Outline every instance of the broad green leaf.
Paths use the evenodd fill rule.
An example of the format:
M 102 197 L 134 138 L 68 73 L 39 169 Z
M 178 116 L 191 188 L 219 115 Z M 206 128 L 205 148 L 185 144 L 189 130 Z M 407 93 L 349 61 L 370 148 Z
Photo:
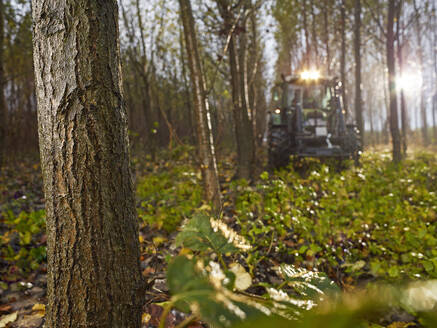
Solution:
M 190 310 L 201 317 L 201 319 L 216 327 L 228 327 L 244 320 L 259 318 L 266 315 L 266 313 L 271 313 L 267 307 L 257 303 L 245 296 L 235 294 L 225 288 L 222 287 L 222 280 L 226 279 L 225 275 L 219 271 L 208 275 L 206 270 L 200 263 L 183 256 L 177 256 L 170 264 L 168 268 L 167 279 L 170 291 L 172 295 L 172 300 L 179 309 L 186 312 Z
M 292 265 L 287 264 L 283 264 L 278 267 L 278 272 L 283 279 L 300 295 L 308 299 L 316 299 L 326 294 L 331 294 L 340 292 L 340 288 L 331 280 L 327 277 L 325 273 L 307 270 L 304 268 L 298 268 Z
M 175 242 L 177 246 L 183 246 L 196 251 L 204 251 L 211 250 L 219 254 L 234 253 L 238 251 L 238 249 L 248 249 L 250 247 L 245 240 L 222 222 L 210 218 L 203 214 L 197 214 L 183 226 L 182 230 L 176 238 Z

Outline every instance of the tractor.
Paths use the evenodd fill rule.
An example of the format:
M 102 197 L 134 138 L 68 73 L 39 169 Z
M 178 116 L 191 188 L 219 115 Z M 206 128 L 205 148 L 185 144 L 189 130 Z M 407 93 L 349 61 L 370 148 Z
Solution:
M 362 147 L 361 143 L 360 134 L 355 124 L 346 124 L 341 88 L 343 84 L 336 78 L 324 78 L 317 72 L 307 71 L 298 76 L 292 76 L 282 77 L 282 82 L 276 85 L 272 91 L 272 110 L 268 111 L 266 135 L 267 139 L 269 164 L 270 168 L 278 168 L 287 165 L 291 156 L 299 159 L 307 157 L 328 158 L 335 158 L 340 160 L 351 159 L 358 163 Z

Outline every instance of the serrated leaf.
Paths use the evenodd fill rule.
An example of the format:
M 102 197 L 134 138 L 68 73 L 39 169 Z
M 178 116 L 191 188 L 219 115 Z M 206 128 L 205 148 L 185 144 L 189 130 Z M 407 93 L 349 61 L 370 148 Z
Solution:
M 197 314 L 205 321 L 216 327 L 226 327 L 242 321 L 248 318 L 260 317 L 264 315 L 260 310 L 250 305 L 251 300 L 243 296 L 235 294 L 228 290 L 210 281 L 206 273 L 201 271 L 195 260 L 191 260 L 183 256 L 177 256 L 169 265 L 167 275 L 167 280 L 174 304 L 181 310 L 186 312 L 191 311 Z M 259 308 L 265 308 L 268 312 L 268 309 L 259 304 Z
M 304 268 L 296 268 L 294 265 L 283 264 L 279 266 L 278 272 L 287 283 L 291 287 L 300 295 L 306 298 L 315 299 L 326 294 L 336 293 L 340 292 L 340 288 L 322 272 L 310 271 Z
M 196 214 L 183 228 L 181 232 L 177 236 L 175 240 L 176 245 L 186 247 L 196 251 L 204 251 L 211 250 L 220 254 L 231 253 L 235 253 L 238 249 L 231 243 L 218 231 L 214 231 L 211 225 L 209 217 L 203 214 Z

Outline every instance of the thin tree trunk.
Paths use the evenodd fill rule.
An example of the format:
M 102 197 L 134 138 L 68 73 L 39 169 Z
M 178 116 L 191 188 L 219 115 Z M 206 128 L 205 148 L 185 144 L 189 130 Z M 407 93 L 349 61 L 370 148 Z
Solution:
M 436 107 L 437 97 L 435 93 L 432 97 L 432 110 L 433 128 L 433 133 L 434 143 L 436 143 L 437 137 L 437 128 L 436 124 L 437 124 L 436 120 L 436 116 L 437 106 Z
M 237 153 L 238 167 L 237 176 L 248 180 L 252 179 L 255 160 L 253 129 L 249 115 L 246 102 L 246 83 L 241 79 L 245 79 L 244 67 L 240 64 L 245 62 L 240 53 L 240 57 L 237 50 L 237 37 L 235 33 L 231 33 L 229 43 L 229 60 L 231 76 L 232 97 L 233 107 L 233 114 L 237 147 Z M 233 13 L 229 10 L 228 1 L 224 0 L 217 0 L 220 12 L 223 18 L 227 33 L 229 34 L 233 25 Z M 241 44 L 245 44 L 244 40 Z
M 3 0 L 0 0 L 0 171 L 4 160 L 4 152 L 6 133 L 6 104 L 4 92 L 5 83 L 4 64 L 4 50 L 3 52 L 4 44 L 4 18 L 5 20 L 4 11 L 4 7 Z
M 247 18 L 243 18 L 241 24 L 240 24 L 245 32 L 240 33 L 238 40 L 239 42 L 238 60 L 239 78 L 241 97 L 241 109 L 243 129 L 244 133 L 243 140 L 243 149 L 241 165 L 239 172 L 240 176 L 248 180 L 252 178 L 253 168 L 255 160 L 255 145 L 253 131 L 253 121 L 256 119 L 251 115 L 252 111 L 249 107 L 250 102 L 249 97 L 249 93 L 247 59 Z M 243 7 L 245 11 L 248 11 L 250 7 L 250 1 L 247 1 Z
M 382 124 L 382 143 L 388 145 L 390 141 L 390 136 L 389 138 L 390 130 L 389 122 L 390 120 L 390 96 L 388 84 L 386 84 L 383 89 L 384 97 L 384 102 L 386 114 L 386 118 L 385 122 L 381 122 Z M 388 75 L 384 70 L 383 72 L 384 76 L 388 79 Z M 383 119 L 382 115 L 381 117 L 381 121 Z
M 141 52 L 141 58 L 139 70 L 140 75 L 143 82 L 143 87 L 144 87 L 142 95 L 143 95 L 142 101 L 144 116 L 146 134 L 147 142 L 149 145 L 152 156 L 153 158 L 155 155 L 155 151 L 154 147 L 155 141 L 151 139 L 154 138 L 152 118 L 151 107 L 150 85 L 149 80 L 149 69 L 147 61 L 147 55 L 145 41 L 144 31 L 141 12 L 139 1 L 140 0 L 136 0 L 135 5 L 137 13 L 138 26 L 140 30 Z
M 323 16 L 324 20 L 325 37 L 326 57 L 326 68 L 328 76 L 330 76 L 331 72 L 331 68 L 330 67 L 331 63 L 330 42 L 330 38 L 329 21 L 328 14 L 329 6 L 328 1 L 325 1 L 324 4 Z
M 436 52 L 437 46 L 437 22 L 436 3 L 434 2 L 433 1 L 432 10 L 434 14 L 433 17 L 433 56 L 432 54 L 434 69 L 434 84 L 437 84 L 437 50 Z M 437 90 L 434 90 L 434 92 L 432 98 L 432 104 L 433 116 L 432 114 L 433 120 L 433 130 L 434 144 L 437 144 L 437 124 L 436 120 L 437 102 Z
M 131 328 L 140 327 L 143 287 L 139 258 L 138 228 L 136 219 L 133 184 L 129 167 L 127 121 L 122 91 L 118 35 L 118 9 L 115 1 L 66 0 L 61 2 L 50 0 L 32 0 L 34 28 L 33 38 L 34 61 L 38 107 L 39 137 L 46 203 L 48 274 L 48 305 L 46 315 L 46 327 L 122 327 Z
M 374 148 L 375 144 L 375 138 L 374 123 L 373 106 L 372 101 L 372 97 L 367 97 L 368 101 L 367 100 L 368 107 L 367 105 L 369 115 L 370 133 L 371 144 Z
M 153 125 L 153 120 L 151 107 L 150 82 L 149 83 L 150 75 L 150 69 L 147 58 L 145 39 L 140 5 L 138 0 L 135 1 L 135 6 L 139 31 L 140 29 L 140 60 L 137 60 L 132 50 L 128 49 L 129 56 L 135 70 L 143 83 L 143 90 L 141 100 L 144 117 L 144 127 L 147 145 L 153 159 L 155 156 L 155 148 L 156 141 L 154 140 L 155 136 Z M 129 19 L 122 6 L 122 14 L 126 30 L 130 33 L 129 37 L 132 41 L 134 37 L 132 29 L 129 29 Z
M 340 33 L 341 35 L 341 47 L 340 66 L 340 70 L 342 86 L 342 94 L 344 109 L 346 112 L 346 117 L 349 114 L 348 105 L 346 94 L 347 94 L 346 89 L 347 88 L 346 81 L 346 31 L 345 33 L 346 27 L 345 28 L 346 23 L 345 0 L 342 0 L 340 9 L 341 13 Z
M 180 13 L 184 28 L 185 42 L 191 76 L 191 81 L 193 89 L 193 96 L 195 113 L 198 147 L 205 193 L 207 200 L 212 202 L 215 210 L 219 210 L 221 202 L 220 197 L 220 188 L 218 178 L 216 161 L 208 101 L 207 100 L 205 90 L 205 83 L 199 54 L 194 21 L 190 0 L 179 0 L 180 8 Z
M 408 127 L 406 111 L 406 107 L 404 91 L 401 87 L 399 96 L 400 98 L 401 126 L 401 130 L 402 152 L 404 156 L 406 156 L 407 150 L 407 139 Z M 402 76 L 404 69 L 403 62 L 403 51 L 401 42 L 400 27 L 401 14 L 403 3 L 403 1 L 401 0 L 398 5 L 397 12 L 396 29 L 397 59 L 398 57 L 399 75 Z
M 311 0 L 310 4 L 311 8 L 312 28 L 312 44 L 314 51 L 314 58 L 315 56 L 314 62 L 316 67 L 319 67 L 319 55 L 318 44 L 316 26 L 316 21 L 317 19 L 315 13 L 315 7 L 314 0 Z
M 260 139 L 258 138 L 259 130 L 257 119 L 258 113 L 258 102 L 257 104 L 258 96 L 257 79 L 259 75 L 259 64 L 260 66 L 258 55 L 258 34 L 257 17 L 255 12 L 250 15 L 251 33 L 250 68 L 251 73 L 250 78 L 250 82 L 248 86 L 250 95 L 248 104 L 249 104 L 250 112 L 252 120 L 253 134 L 254 135 L 255 149 L 259 144 Z
M 307 17 L 307 0 L 303 0 L 302 5 L 303 24 L 305 40 L 305 54 L 304 63 L 306 67 L 304 68 L 308 69 L 310 68 L 311 60 L 311 52 L 309 38 L 308 26 Z
M 182 27 L 179 34 L 180 48 L 180 52 L 182 68 L 182 75 L 184 87 L 184 95 L 185 93 L 184 102 L 185 106 L 188 111 L 188 139 L 190 144 L 194 144 L 196 142 L 194 134 L 194 130 L 193 115 L 192 116 L 193 110 L 193 106 L 190 94 L 190 89 L 188 80 L 187 76 L 186 61 L 186 57 L 184 49 L 184 32 Z
M 354 36 L 355 34 L 354 43 L 355 67 L 355 116 L 361 139 L 364 145 L 364 125 L 362 109 L 361 83 L 361 0 L 355 0 L 355 17 Z
M 416 18 L 415 27 L 416 31 L 417 43 L 418 43 L 416 53 L 418 60 L 419 68 L 422 75 L 422 80 L 425 75 L 425 72 L 423 56 L 422 41 L 420 19 L 421 16 L 417 6 L 416 0 L 413 1 L 415 12 Z M 422 132 L 423 144 L 426 148 L 429 144 L 428 127 L 426 106 L 424 89 L 423 84 L 420 91 L 420 109 L 422 121 Z
M 396 163 L 400 162 L 401 158 L 401 149 L 400 136 L 398 124 L 398 113 L 396 91 L 396 82 L 395 61 L 394 38 L 394 33 L 393 29 L 394 25 L 396 8 L 395 7 L 395 0 L 389 0 L 389 4 L 387 26 L 387 41 L 386 45 L 387 57 L 388 77 L 389 95 L 390 117 L 390 129 L 392 138 L 393 152 L 393 161 Z
M 237 174 L 239 178 L 243 178 L 248 180 L 252 178 L 254 160 L 253 141 L 253 137 L 250 120 L 248 116 L 247 109 L 243 104 L 243 97 L 244 97 L 240 82 L 241 76 L 239 73 L 240 70 L 238 66 L 238 55 L 236 50 L 235 37 L 232 35 L 229 47 L 229 54 L 231 73 L 232 96 L 233 102 L 233 108 L 235 128 L 237 143 L 238 170 Z

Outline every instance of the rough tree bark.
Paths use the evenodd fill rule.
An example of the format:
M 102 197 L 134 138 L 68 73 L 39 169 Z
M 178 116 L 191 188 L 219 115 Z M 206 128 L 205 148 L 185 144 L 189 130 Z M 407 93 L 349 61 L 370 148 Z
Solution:
M 68 0 L 32 0 L 34 26 L 33 41 L 41 160 L 43 173 L 47 221 L 48 287 L 48 304 L 46 316 L 46 327 L 122 327 L 131 328 L 140 327 L 143 283 L 140 270 L 138 232 L 135 210 L 134 193 L 129 165 L 126 110 L 123 102 L 118 37 L 118 10 L 116 1 Z
M 361 0 L 355 0 L 355 11 L 354 40 L 355 69 L 355 116 L 360 135 L 362 142 L 364 142 L 364 125 L 362 109 L 361 81 Z
M 4 152 L 6 133 L 6 105 L 4 91 L 5 79 L 3 62 L 4 64 L 4 54 L 3 50 L 4 46 L 4 7 L 3 0 L 0 0 L 0 170 L 4 160 Z
M 180 13 L 184 28 L 185 44 L 188 56 L 188 60 L 191 77 L 191 82 L 193 89 L 193 95 L 197 135 L 198 151 L 201 164 L 201 169 L 206 199 L 212 202 L 216 210 L 220 209 L 221 202 L 220 197 L 220 190 L 218 178 L 216 161 L 209 108 L 205 90 L 205 84 L 201 62 L 198 49 L 194 20 L 190 0 L 179 0 L 180 8 Z
M 398 114 L 396 90 L 396 85 L 395 78 L 396 80 L 395 63 L 394 34 L 394 25 L 396 9 L 395 0 L 389 0 L 388 12 L 387 29 L 386 52 L 387 58 L 388 76 L 389 96 L 390 118 L 390 130 L 392 138 L 393 152 L 393 161 L 396 163 L 400 162 L 401 158 L 401 149 L 400 136 L 398 122 Z

